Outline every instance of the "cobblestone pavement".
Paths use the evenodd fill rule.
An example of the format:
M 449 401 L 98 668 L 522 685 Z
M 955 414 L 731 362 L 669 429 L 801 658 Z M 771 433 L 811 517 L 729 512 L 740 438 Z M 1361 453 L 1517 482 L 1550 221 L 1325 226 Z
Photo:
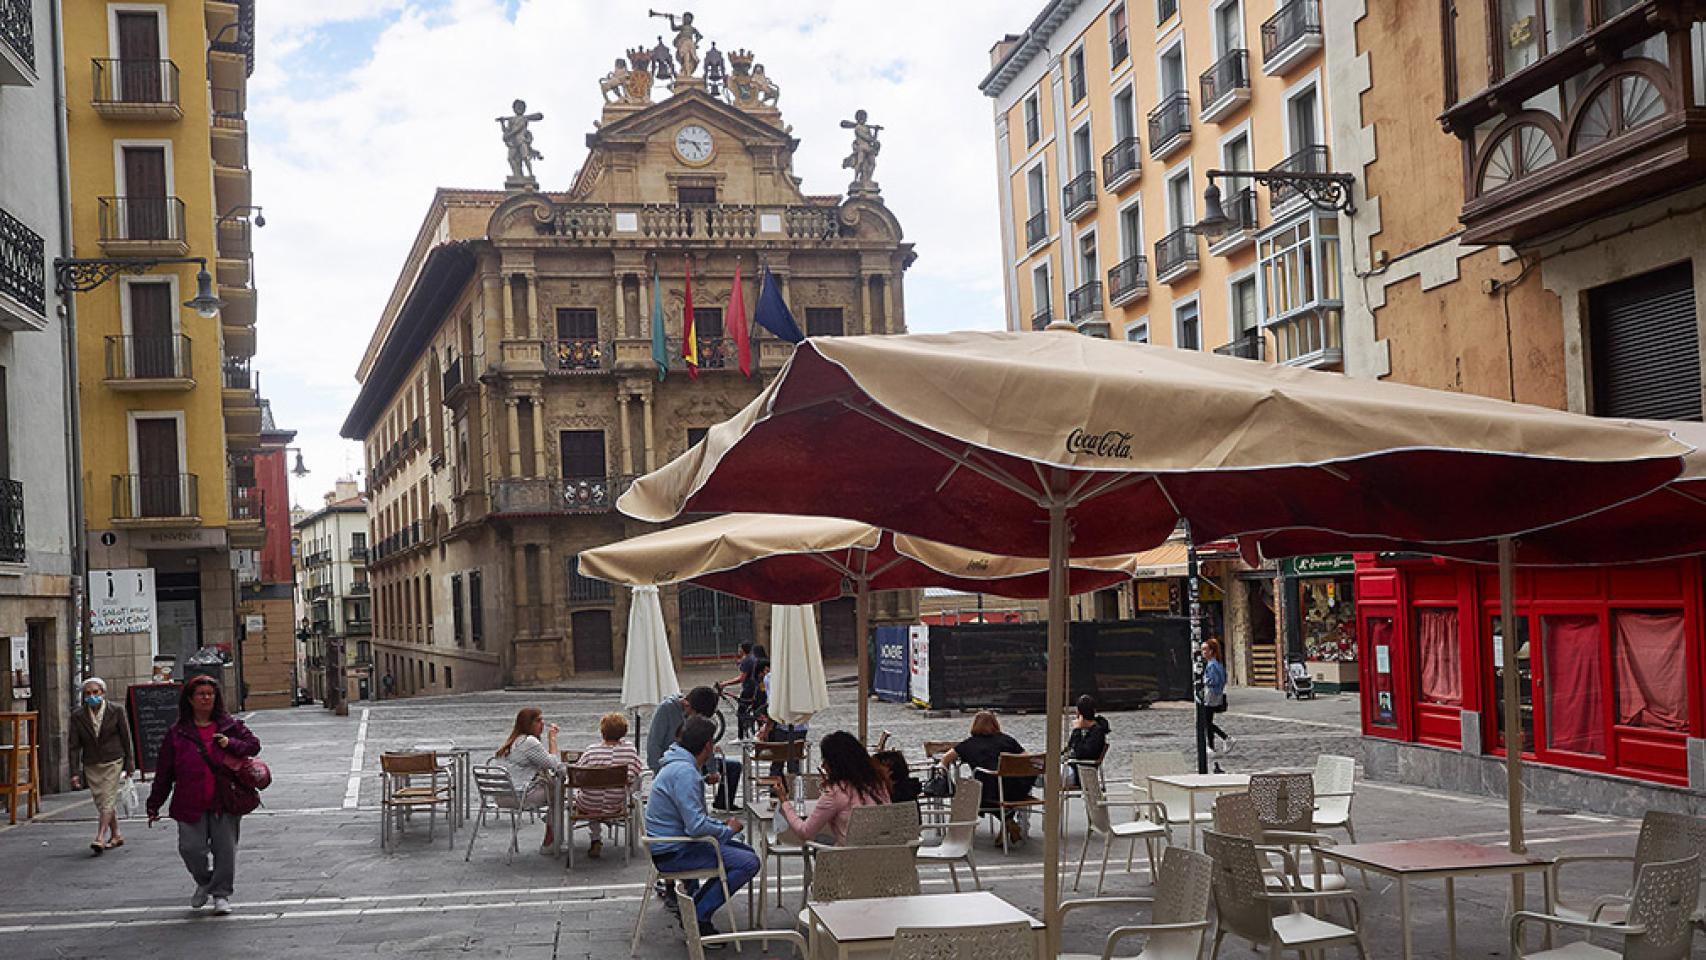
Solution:
M 190 883 L 175 851 L 175 828 L 126 822 L 127 846 L 95 859 L 86 847 L 94 828 L 87 796 L 50 798 L 44 817 L 0 830 L 0 957 L 8 958 L 360 957 L 618 958 L 625 956 L 646 871 L 640 859 L 625 867 L 615 849 L 568 872 L 561 859 L 536 855 L 541 828 L 527 825 L 520 854 L 506 864 L 507 827 L 484 830 L 465 864 L 466 830 L 451 850 L 442 831 L 432 846 L 415 826 L 393 854 L 379 851 L 376 762 L 380 752 L 447 737 L 485 752 L 501 739 L 519 705 L 538 704 L 561 728 L 564 748 L 592 741 L 597 717 L 614 706 L 617 683 L 604 680 L 555 690 L 508 691 L 357 705 L 346 718 L 314 706 L 256 713 L 248 718 L 276 775 L 264 809 L 245 819 L 233 915 L 220 919 L 188 909 Z M 1352 696 L 1293 703 L 1273 692 L 1234 690 L 1222 724 L 1236 737 L 1236 751 L 1222 763 L 1231 771 L 1310 765 L 1321 751 L 1357 755 L 1357 706 Z M 1360 840 L 1449 835 L 1498 846 L 1505 835 L 1502 802 L 1375 783 L 1360 784 L 1354 814 Z M 1626 820 L 1530 811 L 1530 839 L 1537 853 L 1610 852 L 1632 850 L 1637 825 Z M 1460 957 L 1506 956 L 1506 884 L 1490 880 L 1457 883 Z M 1113 715 L 1112 782 L 1122 781 L 1133 748 L 1192 750 L 1190 710 L 1166 703 L 1146 712 Z M 1025 909 L 1040 909 L 1040 838 L 1007 855 L 980 829 L 976 856 L 987 887 Z M 901 744 L 960 737 L 969 722 L 966 716 L 929 717 L 911 708 L 872 703 L 872 730 L 889 730 Z M 1361 895 L 1373 957 L 1399 957 L 1396 892 L 1375 877 Z M 1421 884 L 1414 895 L 1417 956 L 1444 956 L 1443 897 L 1437 885 Z M 1140 919 L 1122 909 L 1080 912 L 1064 934 L 1067 948 L 1099 953 L 1107 929 Z M 639 957 L 677 960 L 686 954 L 669 914 L 648 909 Z M 812 724 L 820 732 L 854 723 L 851 685 L 835 683 L 835 705 Z M 1136 871 L 1110 870 L 1107 895 L 1145 895 L 1149 878 L 1141 863 Z M 1004 716 L 1004 727 L 1029 746 L 1042 742 L 1042 716 Z M 1628 878 L 1592 867 L 1581 877 L 1585 890 L 1609 890 Z M 951 890 L 945 871 L 926 870 L 925 891 Z M 1081 811 L 1072 821 L 1069 857 L 1075 857 L 1084 832 Z M 1221 956 L 1254 957 L 1244 944 L 1228 943 Z M 788 926 L 788 911 L 770 909 L 769 925 Z M 748 947 L 742 957 L 775 956 Z

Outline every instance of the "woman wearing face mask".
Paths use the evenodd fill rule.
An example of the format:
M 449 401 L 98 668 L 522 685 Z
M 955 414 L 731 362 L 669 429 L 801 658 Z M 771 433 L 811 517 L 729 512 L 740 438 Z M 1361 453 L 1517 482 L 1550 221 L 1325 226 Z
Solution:
M 88 786 L 97 810 L 97 832 L 90 846 L 94 856 L 124 845 L 115 804 L 123 782 L 134 774 L 136 766 L 126 715 L 118 703 L 107 701 L 104 680 L 93 676 L 83 683 L 81 704 L 72 711 L 69 728 L 69 755 L 73 789 Z

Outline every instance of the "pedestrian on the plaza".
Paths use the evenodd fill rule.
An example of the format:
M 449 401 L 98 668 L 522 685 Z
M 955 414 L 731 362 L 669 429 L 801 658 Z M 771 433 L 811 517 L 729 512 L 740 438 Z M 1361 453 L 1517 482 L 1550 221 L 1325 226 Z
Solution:
M 494 756 L 505 761 L 511 772 L 512 782 L 522 785 L 522 806 L 527 809 L 537 809 L 548 806 L 552 777 L 563 770 L 557 742 L 560 727 L 553 722 L 547 726 L 540 709 L 536 707 L 524 707 L 518 711 L 512 729 L 504 743 L 495 751 Z M 546 817 L 544 837 L 539 852 L 543 855 L 555 855 L 556 849 L 552 817 Z
M 236 778 L 226 760 L 256 756 L 261 750 L 261 742 L 242 722 L 226 712 L 219 683 L 209 676 L 196 676 L 185 683 L 179 697 L 178 721 L 164 733 L 159 747 L 154 784 L 146 804 L 149 826 L 160 818 L 160 809 L 170 796 L 169 817 L 178 823 L 178 851 L 196 884 L 190 903 L 197 910 L 212 899 L 214 915 L 230 914 L 242 817 L 260 805 L 259 793 Z
M 395 684 L 395 679 L 392 673 L 388 672 L 382 676 L 381 684 L 384 696 L 388 699 L 393 695 Z
M 973 719 L 969 736 L 943 755 L 942 764 L 946 768 L 958 761 L 974 768 L 974 776 L 982 783 L 981 812 L 994 814 L 1000 811 L 1000 802 L 1004 796 L 1009 801 L 1028 797 L 1035 784 L 1036 776 L 999 778 L 976 771 L 997 769 L 1002 753 L 1024 753 L 1024 749 L 1016 739 L 1002 731 L 996 714 L 988 710 L 978 712 Z M 1022 842 L 1027 824 L 1022 811 L 1007 811 L 1005 824 L 1010 842 Z
M 89 677 L 82 686 L 82 701 L 72 712 L 69 725 L 69 762 L 73 790 L 86 786 L 90 791 L 98 814 L 96 834 L 90 846 L 94 856 L 124 845 L 117 812 L 118 795 L 137 768 L 125 712 L 119 704 L 106 700 L 106 686 L 100 677 Z
M 670 698 L 656 708 L 646 744 L 647 767 L 655 773 L 660 771 L 668 748 L 673 745 L 688 719 L 699 717 L 709 720 L 716 714 L 720 697 L 711 686 L 699 686 L 685 694 Z M 706 781 L 717 786 L 714 807 L 723 810 L 739 809 L 737 798 L 742 769 L 740 761 L 724 758 L 719 764 L 707 759 Z M 714 722 L 712 729 L 715 735 L 716 726 Z
M 677 742 L 668 748 L 655 777 L 644 817 L 647 837 L 713 837 L 717 842 L 731 895 L 742 888 L 758 873 L 759 861 L 753 850 L 736 839 L 744 825 L 738 816 L 721 821 L 712 818 L 705 809 L 703 768 L 712 758 L 716 726 L 702 715 L 687 718 Z M 660 873 L 715 868 L 719 851 L 706 843 L 676 843 L 650 844 L 653 865 Z M 695 911 L 701 936 L 716 935 L 713 917 L 725 902 L 723 884 L 713 879 L 702 886 L 689 882 L 688 889 L 694 892 Z M 665 905 L 674 905 L 674 897 L 666 897 Z
M 1077 763 L 1099 764 L 1105 755 L 1110 726 L 1105 717 L 1097 714 L 1095 699 L 1087 693 L 1079 697 L 1076 703 L 1076 713 L 1067 746 L 1067 762 L 1063 769 L 1063 782 L 1068 789 L 1075 789 L 1079 786 Z
M 754 654 L 755 644 L 751 641 L 742 641 L 739 645 L 738 673 L 735 677 L 715 683 L 716 688 L 720 695 L 727 687 L 738 684 L 740 693 L 737 697 L 737 735 L 739 739 L 745 740 L 754 727 L 754 722 L 751 710 L 752 702 L 752 690 L 756 658 Z
M 1202 682 L 1197 707 L 1199 724 L 1206 732 L 1209 753 L 1216 756 L 1223 756 L 1231 752 L 1233 739 L 1215 723 L 1214 716 L 1227 710 L 1226 686 L 1227 675 L 1222 659 L 1220 639 L 1210 637 L 1201 645 L 1203 664 Z M 1223 746 L 1216 748 L 1214 739 L 1218 736 L 1223 742 Z
M 839 846 L 845 842 L 852 809 L 862 806 L 890 803 L 890 776 L 888 768 L 874 760 L 857 737 L 845 731 L 835 731 L 824 737 L 819 746 L 822 776 L 820 792 L 810 815 L 803 818 L 786 801 L 778 806 L 791 830 L 806 841 L 816 841 L 825 829 L 829 829 L 831 844 Z
M 577 789 L 573 795 L 576 815 L 590 817 L 611 817 L 621 815 L 627 808 L 629 793 L 640 777 L 642 764 L 635 748 L 625 740 L 629 729 L 626 717 L 617 711 L 602 716 L 599 726 L 601 740 L 588 746 L 574 764 L 578 767 L 597 767 L 622 766 L 628 771 L 628 788 Z M 590 840 L 588 856 L 597 859 L 601 854 L 601 824 L 597 819 L 588 823 Z

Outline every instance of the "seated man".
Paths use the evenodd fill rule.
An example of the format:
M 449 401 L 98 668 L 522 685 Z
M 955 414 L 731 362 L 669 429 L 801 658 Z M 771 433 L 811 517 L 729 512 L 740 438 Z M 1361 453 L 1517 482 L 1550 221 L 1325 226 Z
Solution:
M 709 718 L 716 713 L 720 699 L 714 688 L 702 686 L 694 688 L 684 695 L 673 697 L 658 706 L 654 713 L 646 744 L 647 764 L 654 773 L 660 771 L 667 751 L 675 742 L 686 721 L 694 717 Z M 737 810 L 742 765 L 739 760 L 724 758 L 720 765 L 708 760 L 706 781 L 718 786 L 713 807 L 723 810 Z
M 740 889 L 758 873 L 759 861 L 752 848 L 734 839 L 744 826 L 737 817 L 721 822 L 710 817 L 705 807 L 701 767 L 711 759 L 715 726 L 703 717 L 689 717 L 684 724 L 678 741 L 665 752 L 646 807 L 645 828 L 648 837 L 713 837 L 718 841 L 730 893 Z M 662 872 L 713 868 L 718 852 L 705 843 L 668 843 L 650 845 L 654 866 Z M 723 886 L 715 881 L 704 884 L 694 894 L 696 916 L 701 935 L 710 936 L 717 932 L 711 919 L 725 902 Z

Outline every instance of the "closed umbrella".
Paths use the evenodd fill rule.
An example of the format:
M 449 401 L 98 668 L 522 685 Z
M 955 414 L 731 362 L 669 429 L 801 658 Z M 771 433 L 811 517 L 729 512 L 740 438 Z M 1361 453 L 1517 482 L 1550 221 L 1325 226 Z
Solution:
M 770 716 L 783 723 L 800 724 L 808 722 L 812 716 L 828 707 L 829 695 L 822 660 L 815 609 L 810 605 L 777 605 L 771 607 L 771 631 Z
M 1050 556 L 1044 911 L 1053 930 L 1059 906 L 1059 778 L 1068 556 L 1126 553 L 1158 545 L 1184 520 L 1200 540 L 1295 527 L 1441 543 L 1507 537 L 1568 520 L 1649 493 L 1677 476 L 1689 447 L 1650 427 L 1397 384 L 1261 364 L 1201 353 L 1067 335 L 965 332 L 953 334 L 812 338 L 799 345 L 782 373 L 749 405 L 681 457 L 635 482 L 617 504 L 628 515 L 661 523 L 687 511 L 762 511 L 841 516 L 940 541 L 1007 554 Z
M 675 674 L 657 587 L 650 585 L 633 586 L 631 594 L 621 697 L 623 705 L 635 713 L 636 743 L 640 743 L 639 708 L 643 706 L 655 706 L 679 692 L 679 683 Z

